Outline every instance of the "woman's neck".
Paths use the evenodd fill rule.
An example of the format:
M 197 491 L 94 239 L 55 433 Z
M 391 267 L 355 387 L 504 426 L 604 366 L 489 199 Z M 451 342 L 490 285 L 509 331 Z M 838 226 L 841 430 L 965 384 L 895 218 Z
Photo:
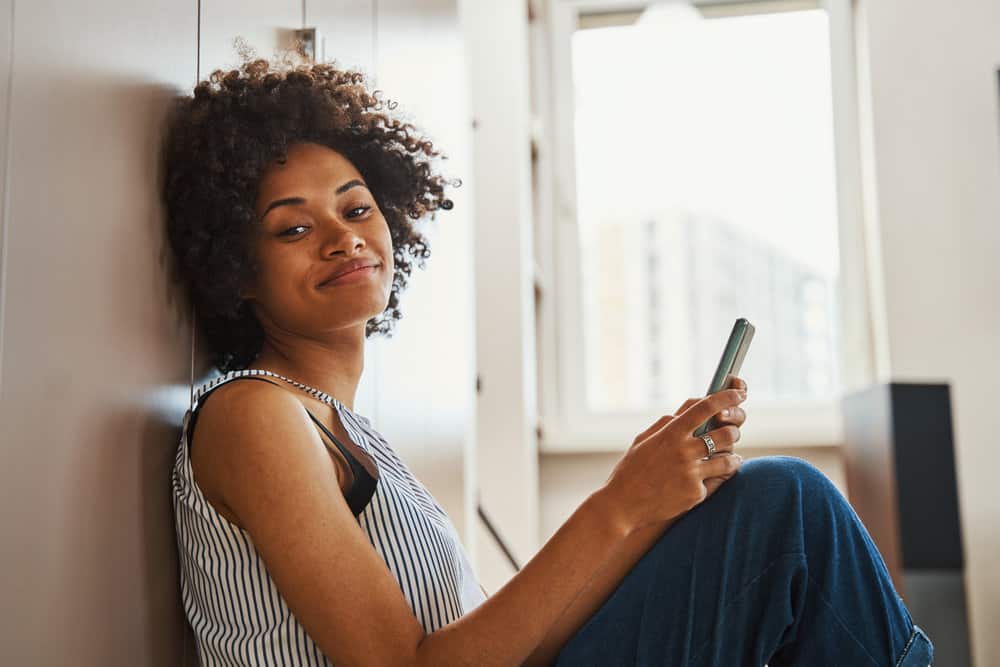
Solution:
M 291 346 L 275 345 L 269 341 L 265 342 L 258 357 L 248 366 L 252 369 L 268 370 L 329 394 L 353 411 L 356 392 L 364 367 L 364 337 L 359 341 L 341 341 L 320 343 L 311 341 Z

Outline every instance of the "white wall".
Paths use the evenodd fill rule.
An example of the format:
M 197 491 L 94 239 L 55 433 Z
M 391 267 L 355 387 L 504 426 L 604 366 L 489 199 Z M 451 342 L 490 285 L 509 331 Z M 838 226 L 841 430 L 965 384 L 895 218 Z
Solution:
M 12 63 L 3 275 L 4 302 L 0 420 L 0 505 L 4 530 L 0 562 L 5 589 L 0 637 L 0 663 L 15 665 L 179 665 L 181 631 L 169 490 L 170 443 L 176 436 L 170 405 L 159 389 L 187 382 L 188 336 L 171 305 L 160 255 L 164 239 L 155 194 L 159 127 L 168 101 L 178 87 L 194 82 L 197 5 L 166 2 L 144 4 L 108 0 L 85 3 L 15 2 Z
M 945 3 L 922 0 L 862 0 L 859 17 L 867 50 L 861 63 L 867 68 L 868 115 L 862 118 L 871 131 L 874 185 L 884 273 L 890 376 L 897 381 L 946 381 L 951 383 L 957 466 L 974 659 L 979 666 L 1000 664 L 1000 634 L 995 632 L 1000 614 L 1000 494 L 997 490 L 996 384 L 1000 369 L 996 347 L 1000 340 L 1000 156 L 998 69 L 1000 65 L 1000 4 L 993 0 L 955 0 Z
M 0 0 L 0 333 L 3 328 L 4 300 L 3 288 L 5 259 L 4 260 L 6 220 L 9 216 L 7 209 L 7 197 L 8 149 L 10 132 L 9 109 L 13 46 L 13 0 Z M 0 334 L 0 378 L 2 378 L 2 350 L 3 338 Z M 0 391 L 2 391 L 2 382 L 0 382 Z

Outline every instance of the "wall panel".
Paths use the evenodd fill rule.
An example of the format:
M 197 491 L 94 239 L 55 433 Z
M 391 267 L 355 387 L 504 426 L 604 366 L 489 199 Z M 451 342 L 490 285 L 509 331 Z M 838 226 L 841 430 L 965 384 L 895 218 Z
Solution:
M 168 100 L 195 80 L 197 4 L 161 1 L 139 4 L 100 0 L 88 3 L 18 2 L 12 31 L 15 45 L 9 122 L 17 131 L 10 136 L 4 274 L 3 367 L 0 415 L 4 541 L 0 566 L 6 574 L 4 617 L 0 629 L 0 663 L 24 665 L 179 665 L 182 628 L 168 478 L 183 401 L 170 400 L 186 391 L 189 350 L 185 324 L 172 301 L 163 264 L 164 241 L 157 192 L 159 131 Z
M 11 129 L 9 123 L 10 88 L 13 50 L 13 28 L 14 6 L 13 0 L 0 0 L 0 378 L 2 378 L 3 323 L 4 303 L 4 272 L 5 224 L 8 216 L 7 207 L 7 189 L 6 176 L 8 172 L 8 146 Z
M 375 33 L 375 15 L 374 0 L 311 0 L 306 7 L 306 27 L 317 27 L 325 38 L 325 61 L 333 60 L 342 67 L 355 68 L 369 74 L 374 72 L 376 38 Z
M 241 62 L 238 54 L 233 45 L 233 39 L 239 35 L 255 50 L 258 57 L 271 59 L 275 51 L 286 46 L 294 30 L 302 27 L 302 0 L 201 0 L 199 65 L 201 78 L 205 80 L 216 67 L 227 70 L 236 68 Z

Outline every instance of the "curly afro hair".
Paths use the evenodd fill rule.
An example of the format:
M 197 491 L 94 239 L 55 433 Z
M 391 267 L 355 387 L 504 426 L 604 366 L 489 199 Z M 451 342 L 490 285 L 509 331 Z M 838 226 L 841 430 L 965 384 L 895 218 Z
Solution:
M 390 229 L 395 265 L 392 287 L 387 309 L 366 323 L 366 338 L 376 333 L 390 337 L 398 319 L 400 294 L 406 287 L 414 260 L 421 269 L 430 253 L 426 238 L 415 229 L 412 222 L 454 205 L 444 194 L 444 185 L 461 185 L 432 172 L 431 159 L 442 155 L 414 126 L 388 114 L 397 105 L 366 89 L 364 73 L 337 68 L 334 63 L 278 63 L 244 57 L 239 70 L 217 70 L 194 87 L 193 95 L 178 98 L 169 113 L 162 151 L 164 161 L 162 195 L 166 211 L 167 234 L 174 261 L 174 273 L 193 309 L 213 366 L 222 372 L 246 368 L 259 354 L 265 334 L 249 303 L 238 295 L 241 287 L 252 282 L 258 268 L 253 251 L 254 205 L 261 176 L 272 161 L 285 162 L 290 143 L 311 142 L 331 147 L 351 161 L 365 179 Z

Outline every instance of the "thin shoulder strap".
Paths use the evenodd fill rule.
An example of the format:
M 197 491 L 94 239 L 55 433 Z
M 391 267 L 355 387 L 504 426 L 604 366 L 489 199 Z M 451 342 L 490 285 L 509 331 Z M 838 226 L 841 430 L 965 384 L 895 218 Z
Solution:
M 373 496 L 379 480 L 378 469 L 372 463 L 370 468 L 362 463 L 340 440 L 336 438 L 322 422 L 310 411 L 306 409 L 309 416 L 313 421 L 339 449 L 351 467 L 353 478 L 351 485 L 345 495 L 345 499 L 353 515 L 357 518 L 368 504 Z
M 354 478 L 352 484 L 345 497 L 348 505 L 355 517 L 359 516 L 370 501 L 374 494 L 379 478 L 377 466 L 370 470 L 359 461 L 342 442 L 333 435 L 307 408 L 306 411 L 309 416 L 338 448 L 349 463 Z M 270 380 L 252 375 L 240 375 L 219 383 L 198 396 L 196 406 L 191 414 L 186 435 L 189 451 L 192 444 L 191 436 L 201 407 L 210 394 L 220 387 L 229 382 L 241 379 L 252 379 L 270 383 L 276 386 L 283 386 Z
M 243 379 L 257 380 L 281 387 L 282 385 L 267 379 L 250 375 L 244 375 L 231 378 L 209 389 L 197 399 L 197 405 L 194 412 L 191 417 L 188 429 L 188 437 L 189 445 L 199 410 L 210 395 L 220 387 L 231 382 Z M 326 426 L 319 421 L 312 412 L 306 409 L 309 416 L 336 446 L 350 463 L 353 471 L 357 466 L 357 462 L 355 458 L 345 445 L 328 430 Z
M 306 411 L 312 420 L 322 431 L 338 448 L 350 464 L 356 478 L 360 474 L 362 470 L 366 472 L 371 473 L 343 443 L 337 438 L 333 434 L 312 412 L 306 409 Z
M 267 382 L 278 387 L 282 386 L 264 378 L 249 376 L 242 376 L 240 377 L 235 377 L 220 383 L 197 396 L 195 400 L 196 404 L 194 407 L 190 417 L 186 434 L 189 448 L 192 444 L 191 439 L 198 416 L 200 412 L 200 409 L 209 396 L 220 387 L 233 381 L 241 379 L 252 379 Z

